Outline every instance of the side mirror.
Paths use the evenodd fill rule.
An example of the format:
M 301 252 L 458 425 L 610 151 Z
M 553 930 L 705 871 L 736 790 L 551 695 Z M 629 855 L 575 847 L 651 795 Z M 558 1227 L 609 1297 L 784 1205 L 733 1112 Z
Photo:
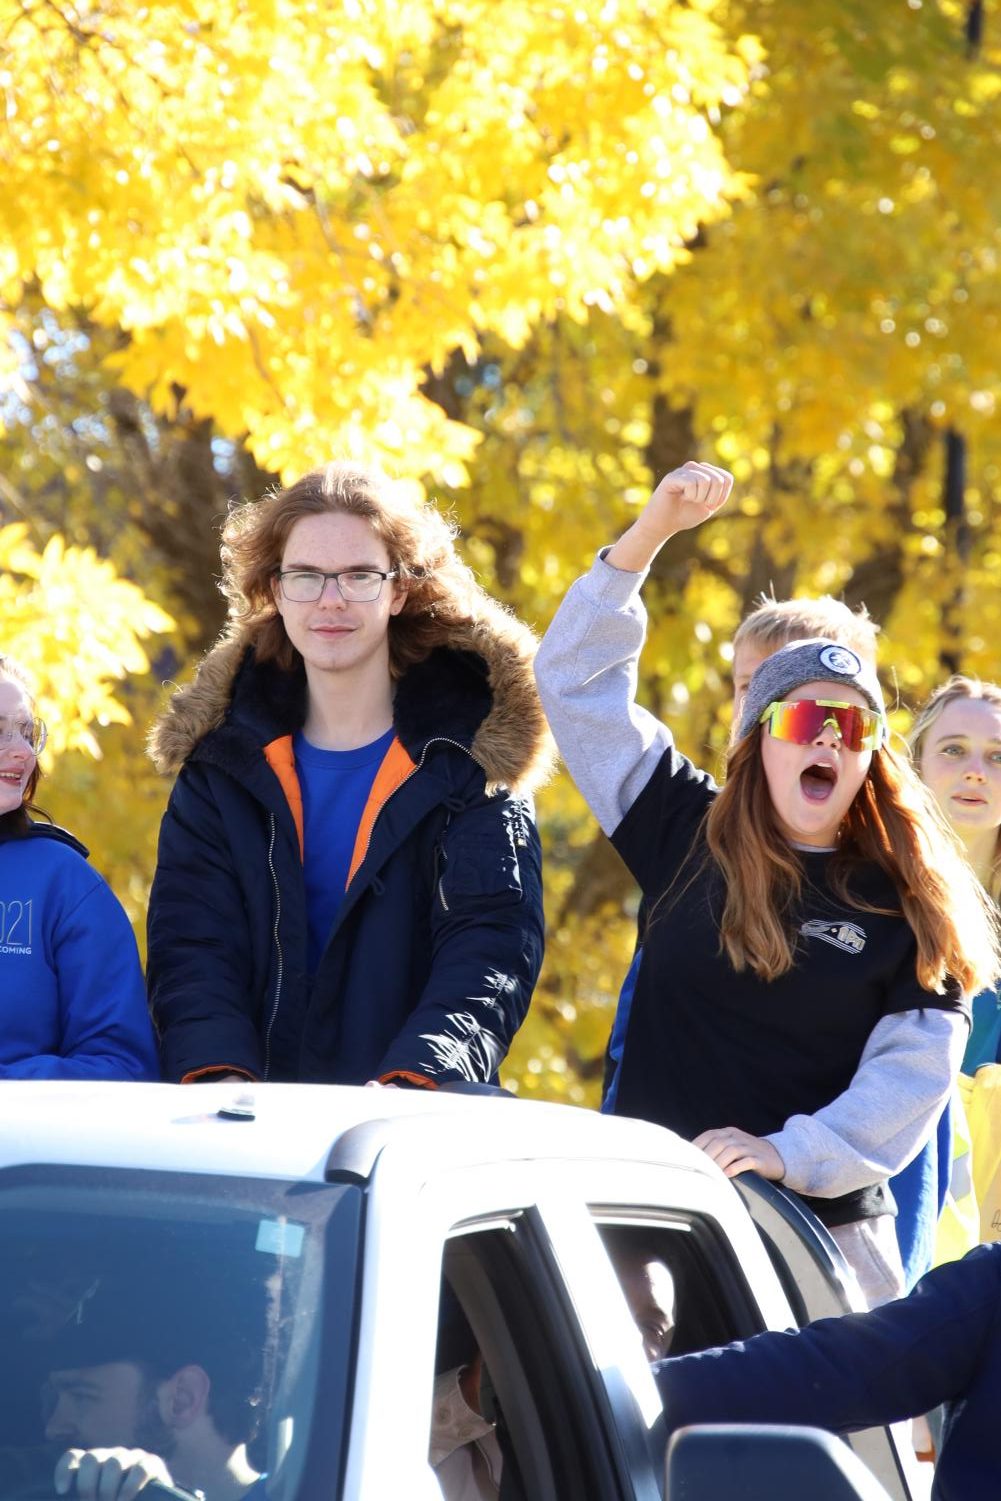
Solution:
M 707 1424 L 680 1429 L 673 1435 L 667 1449 L 665 1501 L 710 1501 L 739 1492 L 742 1501 L 775 1501 L 779 1496 L 814 1501 L 890 1501 L 886 1491 L 845 1444 L 824 1430 L 795 1426 Z

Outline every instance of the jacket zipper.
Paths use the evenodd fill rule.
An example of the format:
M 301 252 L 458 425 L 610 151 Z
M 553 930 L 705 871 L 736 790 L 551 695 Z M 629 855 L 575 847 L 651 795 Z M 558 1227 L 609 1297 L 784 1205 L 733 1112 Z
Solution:
M 430 747 L 434 744 L 446 744 L 458 749 L 475 761 L 468 747 L 447 737 L 437 735 L 427 741 L 422 751 L 420 759 L 412 769 L 390 793 L 380 806 L 372 823 L 358 868 L 362 866 L 367 856 L 378 817 L 392 797 L 422 768 Z M 438 883 L 439 896 L 445 911 L 449 910 L 442 888 L 443 876 Z
M 265 1034 L 265 1053 L 264 1080 L 268 1080 L 270 1069 L 271 1036 L 279 1007 L 283 977 L 283 956 L 279 936 L 281 909 L 280 887 L 274 865 L 273 854 L 276 835 L 276 822 L 274 814 L 269 814 L 270 835 L 268 853 L 268 865 L 271 876 L 275 900 L 275 913 L 273 925 L 273 939 L 278 958 L 278 971 L 273 1002 Z M 380 806 L 368 835 L 359 868 L 367 857 L 376 821 L 388 802 L 422 767 L 431 745 L 439 743 L 453 746 L 475 760 L 466 746 L 447 737 L 439 736 L 427 740 L 418 762 L 391 792 Z M 439 895 L 445 910 L 449 910 L 439 878 Z
M 280 888 L 274 864 L 273 854 L 276 835 L 276 820 L 274 814 L 269 814 L 270 835 L 268 853 L 268 865 L 271 876 L 275 900 L 273 928 L 273 939 L 277 955 L 277 976 L 273 1002 L 266 1029 L 265 1044 L 264 1080 L 268 1080 L 270 1069 L 271 1036 L 279 1007 L 283 978 L 283 956 L 279 935 L 281 908 Z

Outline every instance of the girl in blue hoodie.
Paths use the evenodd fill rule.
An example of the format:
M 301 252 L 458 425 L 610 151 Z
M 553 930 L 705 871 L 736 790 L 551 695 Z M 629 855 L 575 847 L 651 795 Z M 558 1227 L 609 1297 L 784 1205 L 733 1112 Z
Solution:
M 30 816 L 40 773 L 38 758 L 47 737 L 21 670 L 10 658 L 0 655 L 0 1079 L 58 1078 L 151 1080 L 159 1078 L 155 1046 L 136 941 L 124 911 L 105 881 L 87 863 L 87 850 L 66 831 Z

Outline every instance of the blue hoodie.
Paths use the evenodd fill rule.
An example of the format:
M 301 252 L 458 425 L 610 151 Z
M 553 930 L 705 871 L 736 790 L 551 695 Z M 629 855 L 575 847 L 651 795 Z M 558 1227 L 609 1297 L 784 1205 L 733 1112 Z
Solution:
M 34 822 L 25 836 L 0 837 L 0 1079 L 57 1078 L 151 1080 L 159 1079 L 156 1050 L 137 945 L 125 912 L 106 882 L 87 863 L 87 850 L 67 832 L 52 826 Z

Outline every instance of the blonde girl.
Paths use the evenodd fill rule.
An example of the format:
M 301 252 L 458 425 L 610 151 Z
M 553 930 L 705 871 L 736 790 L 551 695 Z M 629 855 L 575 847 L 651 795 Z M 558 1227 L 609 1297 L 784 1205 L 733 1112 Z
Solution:
M 917 769 L 964 848 L 975 875 L 996 905 L 1001 897 L 1001 685 L 956 674 L 934 691 L 916 714 L 908 742 Z M 997 1062 L 1001 1043 L 1001 1001 L 994 986 L 980 992 L 973 1001 L 973 1026 L 962 1064 L 962 1072 L 972 1076 L 982 1064 Z

